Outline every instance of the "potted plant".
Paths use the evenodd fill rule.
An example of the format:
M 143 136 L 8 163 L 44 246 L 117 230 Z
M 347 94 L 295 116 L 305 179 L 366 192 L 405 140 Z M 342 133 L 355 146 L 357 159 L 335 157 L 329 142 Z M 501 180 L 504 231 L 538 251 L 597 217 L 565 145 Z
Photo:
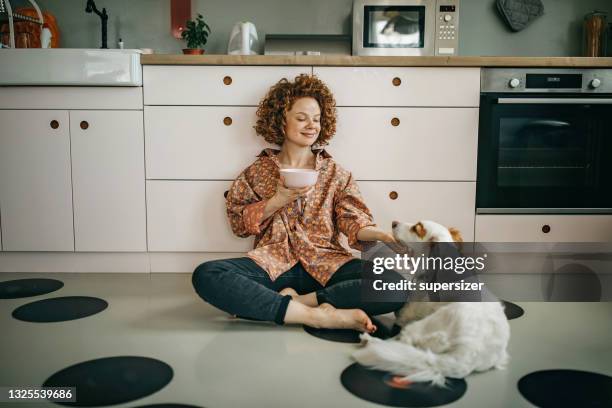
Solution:
M 187 42 L 187 48 L 183 49 L 183 53 L 195 55 L 204 53 L 204 49 L 200 48 L 206 44 L 208 36 L 211 30 L 207 23 L 203 19 L 202 15 L 198 13 L 196 20 L 190 20 L 186 22 L 186 29 L 182 31 L 181 35 Z

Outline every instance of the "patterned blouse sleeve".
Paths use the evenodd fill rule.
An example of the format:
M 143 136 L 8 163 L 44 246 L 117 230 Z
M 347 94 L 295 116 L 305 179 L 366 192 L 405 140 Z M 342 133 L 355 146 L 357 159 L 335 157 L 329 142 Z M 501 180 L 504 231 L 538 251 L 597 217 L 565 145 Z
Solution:
M 336 227 L 339 231 L 347 236 L 349 246 L 354 249 L 360 251 L 364 251 L 375 244 L 375 242 L 358 241 L 357 234 L 360 229 L 367 226 L 376 226 L 371 213 L 362 199 L 361 194 L 352 174 L 350 174 L 348 183 L 338 195 L 335 201 L 334 209 L 336 217 Z
M 260 197 L 254 190 L 248 180 L 245 169 L 233 183 L 226 197 L 226 208 L 227 214 L 231 228 L 234 234 L 240 237 L 247 237 L 251 235 L 258 235 L 269 224 L 273 217 L 269 217 L 266 221 L 262 220 L 267 200 Z

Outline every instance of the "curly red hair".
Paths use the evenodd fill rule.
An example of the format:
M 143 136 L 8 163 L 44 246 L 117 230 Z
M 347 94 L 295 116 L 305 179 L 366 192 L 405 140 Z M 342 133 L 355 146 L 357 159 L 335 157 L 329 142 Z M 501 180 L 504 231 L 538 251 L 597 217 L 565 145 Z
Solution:
M 257 134 L 263 137 L 267 142 L 279 145 L 283 144 L 285 138 L 286 114 L 292 107 L 296 100 L 303 97 L 312 97 L 317 101 L 321 110 L 321 117 L 320 121 L 321 131 L 315 143 L 319 146 L 327 145 L 336 131 L 336 103 L 332 93 L 325 83 L 313 75 L 301 74 L 292 82 L 284 78 L 271 87 L 264 99 L 260 102 L 256 113 L 258 118 L 254 127 Z

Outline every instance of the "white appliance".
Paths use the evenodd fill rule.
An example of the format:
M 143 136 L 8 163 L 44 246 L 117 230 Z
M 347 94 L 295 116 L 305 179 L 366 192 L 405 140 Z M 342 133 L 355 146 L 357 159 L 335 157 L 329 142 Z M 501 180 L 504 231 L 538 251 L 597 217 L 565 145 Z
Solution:
M 231 55 L 254 55 L 258 54 L 259 43 L 256 29 L 253 23 L 249 22 L 237 22 L 234 26 L 231 32 L 228 47 L 227 53 Z
M 457 55 L 458 47 L 459 21 L 459 0 L 353 0 L 353 55 L 377 55 L 410 56 Z

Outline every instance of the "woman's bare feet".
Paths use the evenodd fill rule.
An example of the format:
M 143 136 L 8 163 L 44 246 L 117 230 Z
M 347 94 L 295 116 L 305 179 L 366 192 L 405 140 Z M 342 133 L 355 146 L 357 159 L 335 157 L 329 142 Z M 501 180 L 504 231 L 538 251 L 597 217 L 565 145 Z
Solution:
M 377 328 L 365 312 L 360 309 L 338 309 L 329 304 L 325 303 L 315 308 L 315 323 L 319 328 L 340 329 L 351 329 L 371 333 L 375 332 Z
M 278 292 L 282 295 L 291 295 L 292 299 L 298 302 L 310 307 L 314 307 L 318 306 L 316 292 L 312 292 L 304 295 L 299 295 L 292 287 L 287 287 Z
M 293 299 L 298 300 L 299 294 L 292 288 L 290 286 L 279 291 L 279 294 L 286 296 L 286 295 L 290 295 Z

